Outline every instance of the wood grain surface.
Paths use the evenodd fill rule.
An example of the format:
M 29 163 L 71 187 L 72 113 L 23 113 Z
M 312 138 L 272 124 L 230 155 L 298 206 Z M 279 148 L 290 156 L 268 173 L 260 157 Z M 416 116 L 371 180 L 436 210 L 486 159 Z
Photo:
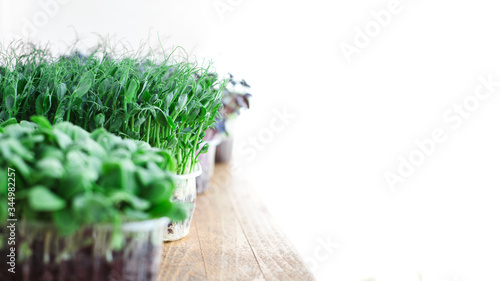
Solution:
M 189 236 L 177 241 L 164 243 L 161 270 L 158 281 L 175 280 L 304 280 L 316 280 L 287 238 L 277 226 L 250 183 L 231 177 L 229 165 L 225 164 L 220 164 L 215 166 L 215 171 L 209 190 L 197 198 L 197 205 Z

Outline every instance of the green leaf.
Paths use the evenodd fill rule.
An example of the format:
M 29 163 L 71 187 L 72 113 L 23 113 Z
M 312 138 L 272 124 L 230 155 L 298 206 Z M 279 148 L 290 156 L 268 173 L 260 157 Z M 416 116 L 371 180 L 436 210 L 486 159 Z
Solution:
M 60 162 L 64 161 L 65 157 L 65 155 L 62 150 L 59 149 L 54 146 L 48 146 L 44 148 L 40 155 L 40 158 L 51 158 L 59 160 Z
M 146 120 L 146 118 L 142 116 L 139 116 L 135 121 L 134 125 L 134 129 L 137 130 L 139 130 Z
M 111 87 L 112 85 L 112 79 L 110 78 L 106 78 L 100 83 L 98 87 L 97 94 L 102 97 Z
M 60 83 L 57 87 L 56 91 L 57 97 L 59 101 L 63 100 L 64 97 L 67 91 L 67 87 L 65 83 Z
M 44 159 L 37 161 L 36 166 L 39 173 L 41 175 L 45 177 L 54 178 L 62 178 L 64 173 L 64 169 L 63 166 L 60 161 L 54 158 L 44 158 Z
M 205 143 L 198 154 L 203 154 L 207 152 L 208 152 L 209 146 L 211 146 L 207 143 Z
M 196 94 L 199 95 L 203 92 L 203 89 L 201 85 L 197 85 Z
M 188 98 L 187 94 L 182 94 L 179 98 L 177 103 L 175 109 L 176 112 L 181 111 L 185 106 Z
M 134 102 L 136 97 L 137 91 L 139 87 L 139 84 L 136 79 L 135 79 L 130 80 L 130 81 L 126 91 L 125 92 L 125 102 L 130 103 Z
M 173 138 L 168 142 L 167 149 L 171 149 L 175 148 L 178 142 L 178 139 L 174 137 L 175 138 Z
M 187 112 L 191 112 L 191 111 L 194 107 L 196 104 L 195 100 L 191 100 L 187 106 L 186 109 Z
M 74 215 L 68 210 L 62 210 L 55 212 L 53 215 L 55 224 L 58 229 L 60 234 L 64 236 L 72 234 L 78 230 L 79 226 L 78 221 L 74 219 Z
M 5 111 L 0 111 L 0 122 L 2 122 L 8 119 L 9 119 L 9 115 L 7 111 L 3 110 Z M 0 104 L 0 108 L 2 107 Z
M 52 96 L 50 94 L 46 94 L 43 102 L 43 107 L 44 115 L 48 112 L 49 112 L 50 109 L 52 105 Z
M 170 92 L 167 96 L 165 100 L 166 106 L 167 107 L 169 107 L 172 101 L 174 94 L 173 92 Z
M 44 100 L 45 96 L 44 94 L 40 94 L 37 98 L 35 103 L 36 113 L 38 115 L 43 115 L 45 112 L 43 104 L 44 104 Z
M 169 199 L 174 187 L 173 186 L 171 182 L 165 181 L 156 181 L 156 182 L 147 188 L 145 188 L 141 191 L 142 195 L 141 196 L 147 200 L 148 200 L 154 203 L 159 202 L 166 199 Z
M 190 111 L 190 112 L 186 121 L 188 123 L 190 123 L 196 119 L 201 110 L 201 109 L 197 107 Z
M 116 68 L 115 66 L 109 74 L 109 76 L 113 77 L 117 72 L 119 68 L 118 67 L 117 65 Z
M 95 122 L 95 126 L 98 127 L 102 127 L 104 125 L 105 119 L 105 115 L 102 113 L 100 113 L 94 117 Z
M 57 123 L 57 120 L 63 120 L 65 114 L 67 109 L 68 109 L 68 105 L 67 103 L 68 99 L 64 99 L 62 100 L 61 100 L 57 107 L 57 109 L 54 118 L 55 123 Z
M 44 186 L 36 186 L 31 188 L 28 195 L 29 206 L 36 211 L 57 211 L 63 209 L 66 205 L 65 201 L 56 195 Z
M 25 160 L 29 161 L 33 161 L 34 159 L 33 155 L 35 153 L 28 148 L 32 145 L 32 143 L 28 145 L 25 143 L 23 144 L 20 140 L 16 140 L 10 139 L 4 142 L 4 143 L 8 144 L 11 151 L 18 156 Z
M 16 96 L 17 96 L 15 88 L 11 86 L 7 86 L 5 90 L 5 95 L 4 97 L 6 109 L 9 111 L 13 108 L 14 108 L 16 100 Z
M 187 204 L 175 203 L 164 200 L 155 205 L 150 211 L 150 215 L 155 218 L 162 217 L 167 217 L 174 221 L 181 221 L 187 218 L 187 211 L 193 204 Z
M 148 213 L 143 211 L 136 210 L 131 208 L 125 208 L 124 211 L 125 216 L 129 219 L 134 220 L 146 220 L 150 218 Z M 7 210 L 7 208 L 4 209 Z
M 83 113 L 80 110 L 80 105 L 82 104 L 83 100 L 81 97 L 76 97 L 73 99 L 72 106 L 72 110 L 73 110 L 77 113 Z
M 156 120 L 158 124 L 164 127 L 166 127 L 170 124 L 169 123 L 167 118 L 170 116 L 166 116 L 164 112 L 162 111 L 158 111 L 158 113 L 156 115 Z
M 172 220 L 175 221 L 181 221 L 185 220 L 190 209 L 194 207 L 192 203 L 187 203 L 173 202 L 173 207 L 169 212 L 167 216 Z
M 73 211 L 77 219 L 84 223 L 88 223 L 105 221 L 109 221 L 112 216 L 113 210 L 112 206 L 112 202 L 102 194 L 95 193 L 87 193 L 89 194 L 84 194 L 74 197 L 72 204 Z
M 31 120 L 37 124 L 42 128 L 51 129 L 52 127 L 52 126 L 48 120 L 45 117 L 41 116 L 33 116 L 32 115 Z
M 94 81 L 94 74 L 92 71 L 88 71 L 83 74 L 77 87 L 75 90 L 72 95 L 73 98 L 80 98 L 87 93 L 90 89 Z
M 166 217 L 170 212 L 173 207 L 173 206 L 172 202 L 170 202 L 164 199 L 160 199 L 162 200 L 154 206 L 150 211 L 150 215 L 155 218 L 164 217 Z
M 167 121 L 171 128 L 175 128 L 175 126 L 174 122 L 170 116 L 166 116 Z
M 123 123 L 123 117 L 119 116 L 121 115 L 116 115 L 112 121 L 109 129 L 110 132 L 115 132 L 119 130 L 122 127 Z
M 111 188 L 115 188 L 122 189 L 131 193 L 135 193 L 137 189 L 137 185 L 136 181 L 134 177 L 134 171 L 135 167 L 130 159 L 122 159 L 118 157 L 114 157 L 111 159 L 106 159 L 102 166 L 102 170 L 105 176 L 104 176 L 102 181 L 100 181 L 101 186 Z
M 199 115 L 197 119 L 195 120 L 198 122 L 203 122 L 205 120 L 207 113 L 207 111 L 205 107 L 201 107 L 201 110 Z
M 58 130 L 53 130 L 53 134 L 58 145 L 61 149 L 65 149 L 71 145 L 72 144 L 72 140 L 69 136 L 62 132 Z
M 149 104 L 154 104 L 158 99 L 158 94 L 154 94 L 154 96 L 153 94 L 149 100 Z
M 22 96 L 26 86 L 28 82 L 27 81 L 25 78 L 21 78 L 18 82 L 17 85 L 17 93 L 21 96 Z
M 70 137 L 73 141 L 84 140 L 88 139 L 89 135 L 89 133 L 82 128 L 73 124 L 69 122 L 61 122 L 63 123 L 59 123 L 54 126 L 54 132 L 58 131 L 58 130 L 62 132 L 66 135 Z
M 149 102 L 149 101 L 151 97 L 150 93 L 148 93 L 150 92 L 146 90 L 142 95 L 142 97 L 141 97 L 143 101 L 148 102 Z
M 128 203 L 134 208 L 142 211 L 147 209 L 151 206 L 150 205 L 149 201 L 147 201 L 136 196 L 126 191 L 122 190 L 112 190 L 108 195 L 110 199 L 114 204 L 118 204 L 122 202 L 124 202 Z
M 16 124 L 17 124 L 17 122 L 16 118 L 12 117 L 14 118 L 11 118 L 1 123 L 0 126 L 1 127 L 3 128 L 9 125 Z
M 158 163 L 159 168 L 166 171 L 170 171 L 174 172 L 177 166 L 174 158 L 166 151 L 160 151 L 159 153 L 162 157 L 163 155 L 163 161 L 160 163 Z
M 11 167 L 15 168 L 24 178 L 30 178 L 31 176 L 31 169 L 23 159 L 17 155 L 12 155 L 9 159 L 10 164 L 11 162 Z

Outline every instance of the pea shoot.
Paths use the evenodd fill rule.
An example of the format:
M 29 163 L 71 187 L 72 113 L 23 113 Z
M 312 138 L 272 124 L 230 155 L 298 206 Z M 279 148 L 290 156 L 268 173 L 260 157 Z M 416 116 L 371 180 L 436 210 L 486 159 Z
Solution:
M 219 113 L 224 88 L 227 81 L 218 79 L 211 65 L 199 65 L 186 59 L 175 59 L 169 55 L 165 55 L 160 59 L 151 55 L 143 57 L 135 56 L 119 56 L 104 48 L 97 48 L 88 56 L 78 55 L 55 57 L 50 54 L 49 50 L 26 44 L 21 46 L 15 45 L 0 52 L 0 123 L 12 120 L 27 120 L 36 115 L 44 116 L 51 123 L 70 122 L 81 127 L 87 131 L 103 128 L 121 137 L 144 141 L 154 147 L 167 150 L 173 157 L 176 163 L 176 174 L 186 174 L 194 171 L 200 153 L 204 153 L 209 147 L 200 147 L 206 130 L 214 126 Z

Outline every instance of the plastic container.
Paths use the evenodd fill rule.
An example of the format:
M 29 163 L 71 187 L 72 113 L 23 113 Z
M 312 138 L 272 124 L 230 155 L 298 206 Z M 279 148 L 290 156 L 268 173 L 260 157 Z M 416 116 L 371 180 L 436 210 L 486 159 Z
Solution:
M 209 144 L 209 148 L 207 152 L 199 156 L 199 160 L 202 168 L 202 172 L 200 176 L 196 178 L 196 189 L 198 194 L 205 192 L 209 188 L 210 184 L 210 180 L 212 176 L 214 171 L 215 159 L 216 150 L 221 141 L 220 138 L 217 138 L 212 140 L 205 142 Z
M 229 163 L 232 157 L 233 143 L 233 137 L 227 137 L 222 140 L 220 144 L 216 147 L 215 160 L 216 163 Z
M 113 250 L 111 246 L 111 239 L 113 228 L 111 224 L 90 226 L 81 229 L 69 236 L 60 236 L 54 225 L 46 223 L 18 222 L 16 226 L 16 251 L 15 274 L 8 272 L 9 265 L 3 261 L 8 254 L 11 246 L 3 242 L 0 249 L 2 263 L 0 267 L 0 280 L 29 281 L 102 281 L 109 280 L 118 281 L 139 280 L 152 281 L 157 279 L 160 268 L 162 249 L 161 237 L 164 225 L 169 222 L 167 218 L 153 220 L 125 223 L 122 227 L 125 243 L 121 250 Z M 4 231 L 2 240 L 6 241 Z
M 217 146 L 215 156 L 215 163 L 227 163 L 231 161 L 233 149 L 233 145 L 234 139 L 233 137 L 235 133 L 236 122 L 237 118 L 231 118 L 225 121 L 225 128 L 228 134 L 222 136 L 220 144 Z
M 170 222 L 164 227 L 163 236 L 164 241 L 173 241 L 178 240 L 188 235 L 193 215 L 195 210 L 196 192 L 196 177 L 200 176 L 202 172 L 201 164 L 197 164 L 196 169 L 193 173 L 182 175 L 175 175 L 174 178 L 176 189 L 174 193 L 174 200 L 178 202 L 187 203 L 191 205 L 188 211 L 188 217 L 183 221 L 176 222 L 174 221 Z

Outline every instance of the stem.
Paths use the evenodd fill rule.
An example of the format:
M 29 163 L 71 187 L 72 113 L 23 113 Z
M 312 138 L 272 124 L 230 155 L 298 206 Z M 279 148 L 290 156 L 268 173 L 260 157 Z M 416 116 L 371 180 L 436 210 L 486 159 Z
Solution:
M 160 126 L 157 126 L 157 131 L 156 129 L 157 133 L 156 136 L 157 144 L 156 142 L 156 147 L 160 148 Z
M 87 127 L 88 121 L 89 118 L 85 118 L 84 127 L 85 130 L 88 131 L 89 131 Z M 88 117 L 91 115 L 87 116 Z
M 177 152 L 178 152 L 177 155 L 177 162 L 180 168 L 179 172 L 181 173 L 179 174 L 184 174 L 185 172 L 185 163 L 182 163 L 183 157 L 184 159 L 183 154 L 181 149 L 178 149 Z
M 194 159 L 194 154 L 197 149 L 196 145 L 197 145 L 199 140 L 199 136 L 201 133 L 203 127 L 201 123 L 200 126 L 196 135 L 196 137 L 194 143 L 195 144 L 192 149 L 190 155 L 189 160 Z M 194 164 L 196 163 L 191 163 L 190 172 L 193 172 L 194 170 Z
M 164 149 L 167 149 L 168 147 L 168 135 L 166 130 L 165 128 L 164 135 L 164 142 L 163 140 Z
M 148 118 L 147 132 L 146 137 L 146 142 L 149 143 L 150 135 L 150 128 L 151 118 L 151 114 Z
M 71 99 L 70 104 L 68 108 L 67 116 L 66 121 L 70 122 L 69 121 L 70 119 L 70 115 L 72 106 L 72 101 Z

